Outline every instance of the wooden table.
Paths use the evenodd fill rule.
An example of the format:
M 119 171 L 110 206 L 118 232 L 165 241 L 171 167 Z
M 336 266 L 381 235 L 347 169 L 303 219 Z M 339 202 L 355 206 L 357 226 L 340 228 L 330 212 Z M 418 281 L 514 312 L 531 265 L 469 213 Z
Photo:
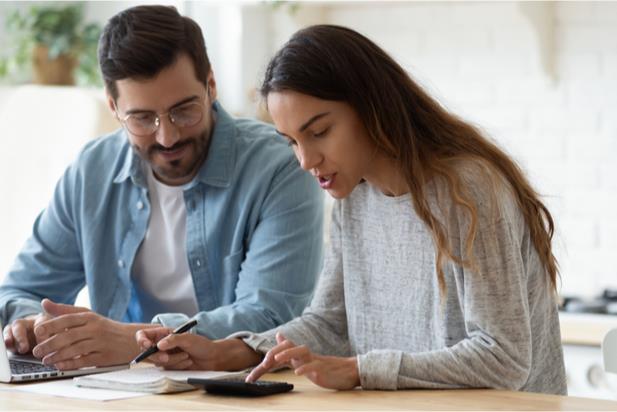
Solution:
M 266 375 L 263 379 L 286 381 L 295 384 L 294 392 L 260 398 L 244 398 L 217 396 L 205 394 L 201 391 L 195 391 L 165 395 L 154 395 L 123 400 L 103 402 L 79 400 L 20 392 L 0 391 L 0 410 L 134 410 L 209 410 L 232 411 L 255 410 L 610 410 L 617 411 L 617 402 L 582 398 L 485 389 L 463 390 L 414 390 L 392 391 L 367 391 L 359 390 L 338 392 L 319 388 L 306 379 L 294 376 L 291 372 L 286 371 L 279 373 Z

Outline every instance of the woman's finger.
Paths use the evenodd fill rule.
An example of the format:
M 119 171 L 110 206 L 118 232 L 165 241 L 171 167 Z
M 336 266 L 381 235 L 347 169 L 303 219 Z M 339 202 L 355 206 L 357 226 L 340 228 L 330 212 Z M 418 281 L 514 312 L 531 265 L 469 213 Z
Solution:
M 291 348 L 285 350 L 275 355 L 275 361 L 280 364 L 289 363 L 295 368 L 301 364 L 309 362 L 312 360 L 312 354 L 306 346 L 302 345 L 303 346 L 295 346 Z
M 262 362 L 253 369 L 246 379 L 247 382 L 252 382 L 256 381 L 260 377 L 274 367 L 283 364 L 281 361 L 281 363 L 277 362 L 275 358 L 277 354 L 283 351 L 290 349 L 294 346 L 293 342 L 288 340 L 284 340 L 280 343 L 267 352 Z M 278 339 L 278 333 L 277 336 Z

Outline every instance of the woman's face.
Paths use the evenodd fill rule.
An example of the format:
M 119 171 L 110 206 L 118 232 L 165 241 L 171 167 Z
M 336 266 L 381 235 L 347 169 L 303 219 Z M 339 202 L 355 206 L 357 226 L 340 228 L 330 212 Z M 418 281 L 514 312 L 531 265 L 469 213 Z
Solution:
M 310 172 L 318 181 L 321 187 L 326 190 L 335 198 L 340 199 L 348 196 L 362 179 L 369 180 L 371 165 L 377 152 L 376 148 L 370 140 L 364 125 L 353 108 L 347 103 L 320 99 L 293 91 L 270 92 L 267 97 L 268 108 L 278 132 L 288 140 L 303 169 Z

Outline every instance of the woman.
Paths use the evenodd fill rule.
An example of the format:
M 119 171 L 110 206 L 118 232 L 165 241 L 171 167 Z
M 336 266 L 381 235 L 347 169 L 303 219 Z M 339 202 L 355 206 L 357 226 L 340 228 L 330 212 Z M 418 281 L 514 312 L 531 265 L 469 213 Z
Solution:
M 298 31 L 271 60 L 261 90 L 278 131 L 288 140 L 300 163 L 335 198 L 328 255 L 313 301 L 302 316 L 278 328 L 261 334 L 240 333 L 227 340 L 212 342 L 197 336 L 169 336 L 158 343 L 161 352 L 152 359 L 159 364 L 175 368 L 233 369 L 257 365 L 247 379 L 254 380 L 270 369 L 286 365 L 325 388 L 350 389 L 359 386 L 370 389 L 488 387 L 561 394 L 566 392 L 556 301 L 557 263 L 551 249 L 553 218 L 514 161 L 472 126 L 446 111 L 428 95 L 384 51 L 362 35 L 343 27 L 320 25 Z M 140 331 L 137 339 L 144 348 L 168 334 L 168 329 Z

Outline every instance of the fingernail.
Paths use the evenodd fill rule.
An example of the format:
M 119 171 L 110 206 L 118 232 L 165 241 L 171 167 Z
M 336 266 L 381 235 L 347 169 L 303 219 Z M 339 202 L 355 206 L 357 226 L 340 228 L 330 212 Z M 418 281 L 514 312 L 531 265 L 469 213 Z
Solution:
M 34 331 L 35 335 L 40 337 L 41 336 L 43 335 L 45 331 L 44 327 L 36 327 Z
M 32 352 L 35 357 L 40 357 L 40 354 L 41 350 L 36 347 L 35 347 Z

